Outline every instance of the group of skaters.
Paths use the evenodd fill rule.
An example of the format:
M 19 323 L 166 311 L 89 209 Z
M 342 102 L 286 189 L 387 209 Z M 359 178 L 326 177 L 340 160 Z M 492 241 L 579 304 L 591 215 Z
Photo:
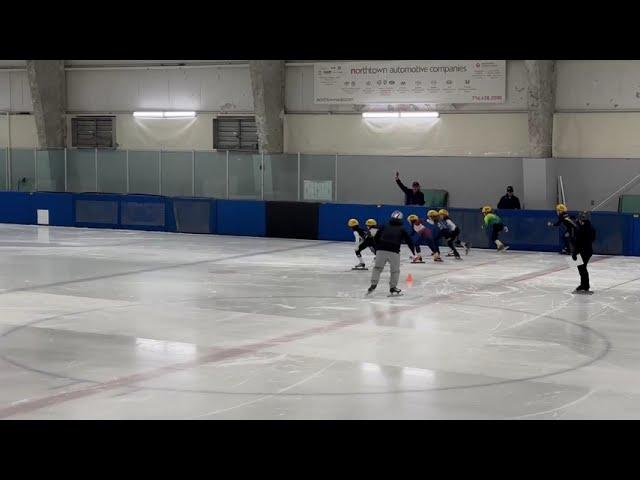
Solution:
M 411 253 L 411 263 L 424 263 L 421 246 L 427 246 L 434 262 L 443 262 L 439 246 L 443 239 L 449 248 L 447 255 L 457 260 L 463 260 L 457 248 L 462 248 L 467 256 L 472 245 L 460 240 L 461 231 L 445 209 L 428 211 L 425 219 L 413 214 L 408 216 L 407 220 L 410 226 L 409 233 L 404 226 L 404 214 L 398 210 L 394 211 L 386 225 L 379 225 L 375 219 L 369 219 L 365 222 L 366 230 L 361 227 L 359 221 L 353 218 L 348 221 L 348 225 L 353 231 L 356 243 L 355 254 L 358 261 L 354 270 L 365 270 L 366 266 L 362 257 L 362 252 L 368 249 L 374 254 L 374 265 L 368 295 L 376 289 L 382 272 L 386 264 L 390 264 L 390 296 L 402 295 L 401 290 L 397 287 L 400 273 L 400 245 L 405 242 Z M 586 211 L 575 218 L 569 215 L 567 207 L 560 203 L 556 208 L 558 219 L 556 223 L 548 222 L 549 226 L 564 227 L 565 231 L 563 238 L 566 249 L 576 263 L 580 276 L 580 284 L 573 293 L 591 293 L 587 268 L 587 264 L 593 253 L 592 244 L 595 239 L 595 233 Z M 498 252 L 505 252 L 509 247 L 499 238 L 500 234 L 508 232 L 508 228 L 491 206 L 484 206 L 481 211 L 483 216 L 483 226 Z M 424 196 L 417 181 L 413 183 L 411 190 L 404 186 L 396 172 L 396 181 L 407 197 L 407 204 L 414 205 L 418 203 L 424 204 Z M 510 186 L 507 195 L 510 202 L 513 195 L 513 190 Z

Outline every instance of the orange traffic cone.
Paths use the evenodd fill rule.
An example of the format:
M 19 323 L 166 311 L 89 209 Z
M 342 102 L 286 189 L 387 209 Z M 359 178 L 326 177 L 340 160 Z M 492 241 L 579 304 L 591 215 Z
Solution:
M 407 281 L 407 285 L 411 287 L 413 284 L 414 280 L 412 275 L 410 274 L 409 274 L 406 281 Z

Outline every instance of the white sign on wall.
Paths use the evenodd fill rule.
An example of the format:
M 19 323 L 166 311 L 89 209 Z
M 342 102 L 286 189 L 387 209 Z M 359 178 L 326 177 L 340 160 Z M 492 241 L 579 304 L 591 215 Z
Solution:
M 333 183 L 334 182 L 330 180 L 322 181 L 304 180 L 304 189 L 303 196 L 304 200 L 325 200 L 329 201 L 333 200 L 332 187 Z
M 314 63 L 314 101 L 318 104 L 359 104 L 382 103 L 504 103 L 506 93 L 506 60 L 476 60 L 426 61 L 353 62 Z

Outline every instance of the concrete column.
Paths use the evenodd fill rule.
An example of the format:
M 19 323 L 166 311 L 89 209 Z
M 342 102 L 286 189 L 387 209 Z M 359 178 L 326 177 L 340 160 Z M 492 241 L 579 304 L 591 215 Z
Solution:
M 40 148 L 64 148 L 66 136 L 66 121 L 65 117 L 66 105 L 66 86 L 64 66 L 64 60 L 27 60 L 27 71 L 33 103 L 33 107 L 36 123 L 38 139 Z
M 260 151 L 264 153 L 283 153 L 284 90 L 285 78 L 285 60 L 251 60 L 249 64 L 258 137 Z
M 525 65 L 528 81 L 528 126 L 530 153 L 530 158 L 550 158 L 552 154 L 553 115 L 555 107 L 555 98 L 556 82 L 555 61 L 547 60 L 525 60 Z
M 529 158 L 523 158 L 523 176 L 524 194 L 523 203 L 525 209 L 549 209 L 554 207 L 557 195 L 557 171 L 555 159 L 552 158 L 553 118 L 555 107 L 555 94 L 556 84 L 555 61 L 545 60 L 525 60 L 525 65 L 528 81 L 528 122 Z

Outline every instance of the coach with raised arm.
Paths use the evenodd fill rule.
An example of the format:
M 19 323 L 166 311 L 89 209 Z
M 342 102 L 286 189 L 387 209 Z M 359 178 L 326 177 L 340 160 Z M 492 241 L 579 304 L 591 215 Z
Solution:
M 411 189 L 407 187 L 403 184 L 399 178 L 399 172 L 396 172 L 395 176 L 395 180 L 399 188 L 404 192 L 405 196 L 405 205 L 416 205 L 423 206 L 425 205 L 424 194 L 420 190 L 420 186 L 419 182 L 415 181 L 412 183 L 412 187 Z

